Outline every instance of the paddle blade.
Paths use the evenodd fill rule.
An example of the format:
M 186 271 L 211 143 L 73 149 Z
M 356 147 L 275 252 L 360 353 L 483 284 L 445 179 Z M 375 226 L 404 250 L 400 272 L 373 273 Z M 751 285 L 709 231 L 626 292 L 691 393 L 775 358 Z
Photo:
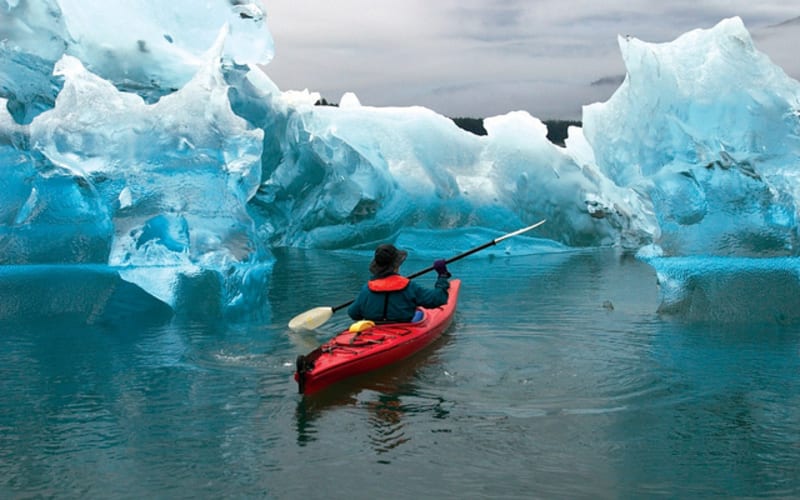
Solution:
M 294 331 L 307 330 L 313 330 L 326 322 L 333 314 L 333 308 L 324 306 L 322 307 L 317 307 L 302 313 L 294 317 L 289 323 L 288 327 Z

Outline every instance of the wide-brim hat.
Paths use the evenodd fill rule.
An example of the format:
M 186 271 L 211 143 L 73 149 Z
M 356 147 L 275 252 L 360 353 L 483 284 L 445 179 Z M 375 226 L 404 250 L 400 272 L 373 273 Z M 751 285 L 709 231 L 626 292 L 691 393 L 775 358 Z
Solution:
M 370 264 L 369 269 L 370 273 L 375 276 L 379 276 L 392 273 L 404 262 L 407 256 L 407 252 L 402 250 L 397 249 L 393 244 L 382 244 L 377 247 L 375 251 L 374 257 Z

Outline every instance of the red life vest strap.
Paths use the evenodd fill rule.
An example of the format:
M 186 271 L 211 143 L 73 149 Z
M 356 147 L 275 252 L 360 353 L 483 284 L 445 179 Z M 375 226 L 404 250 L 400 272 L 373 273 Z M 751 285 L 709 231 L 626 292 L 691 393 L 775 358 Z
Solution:
M 408 278 L 395 274 L 384 278 L 368 281 L 368 288 L 374 292 L 389 292 L 403 290 L 408 284 L 410 280 Z

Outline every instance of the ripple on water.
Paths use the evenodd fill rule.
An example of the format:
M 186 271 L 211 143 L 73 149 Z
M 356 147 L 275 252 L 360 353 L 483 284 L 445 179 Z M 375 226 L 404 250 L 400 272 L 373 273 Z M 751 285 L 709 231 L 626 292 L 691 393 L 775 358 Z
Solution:
M 345 302 L 363 282 L 368 257 L 291 251 L 288 260 L 277 264 L 270 283 L 272 322 L 102 326 L 56 320 L 6 327 L 0 336 L 0 474 L 11 497 L 50 497 L 55 491 L 68 497 L 214 497 L 293 498 L 330 495 L 327 478 L 335 478 L 336 495 L 372 499 L 395 493 L 410 498 L 609 498 L 735 496 L 797 498 L 800 427 L 800 337 L 795 329 L 750 325 L 737 329 L 671 323 L 654 315 L 658 305 L 652 268 L 600 252 L 510 259 L 463 259 L 451 270 L 465 281 L 454 327 L 431 348 L 394 367 L 346 382 L 333 391 L 310 398 L 299 396 L 292 376 L 294 359 L 345 326 L 348 319 L 340 312 L 318 331 L 294 337 L 285 324 L 302 309 Z

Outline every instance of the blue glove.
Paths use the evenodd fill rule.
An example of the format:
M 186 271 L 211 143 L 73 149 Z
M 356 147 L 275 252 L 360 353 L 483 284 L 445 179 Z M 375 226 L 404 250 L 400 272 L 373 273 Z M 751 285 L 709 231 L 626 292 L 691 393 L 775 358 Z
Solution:
M 446 266 L 446 260 L 442 259 L 434 261 L 433 266 L 434 270 L 438 273 L 439 277 L 443 277 L 450 278 L 452 275 L 448 270 Z

